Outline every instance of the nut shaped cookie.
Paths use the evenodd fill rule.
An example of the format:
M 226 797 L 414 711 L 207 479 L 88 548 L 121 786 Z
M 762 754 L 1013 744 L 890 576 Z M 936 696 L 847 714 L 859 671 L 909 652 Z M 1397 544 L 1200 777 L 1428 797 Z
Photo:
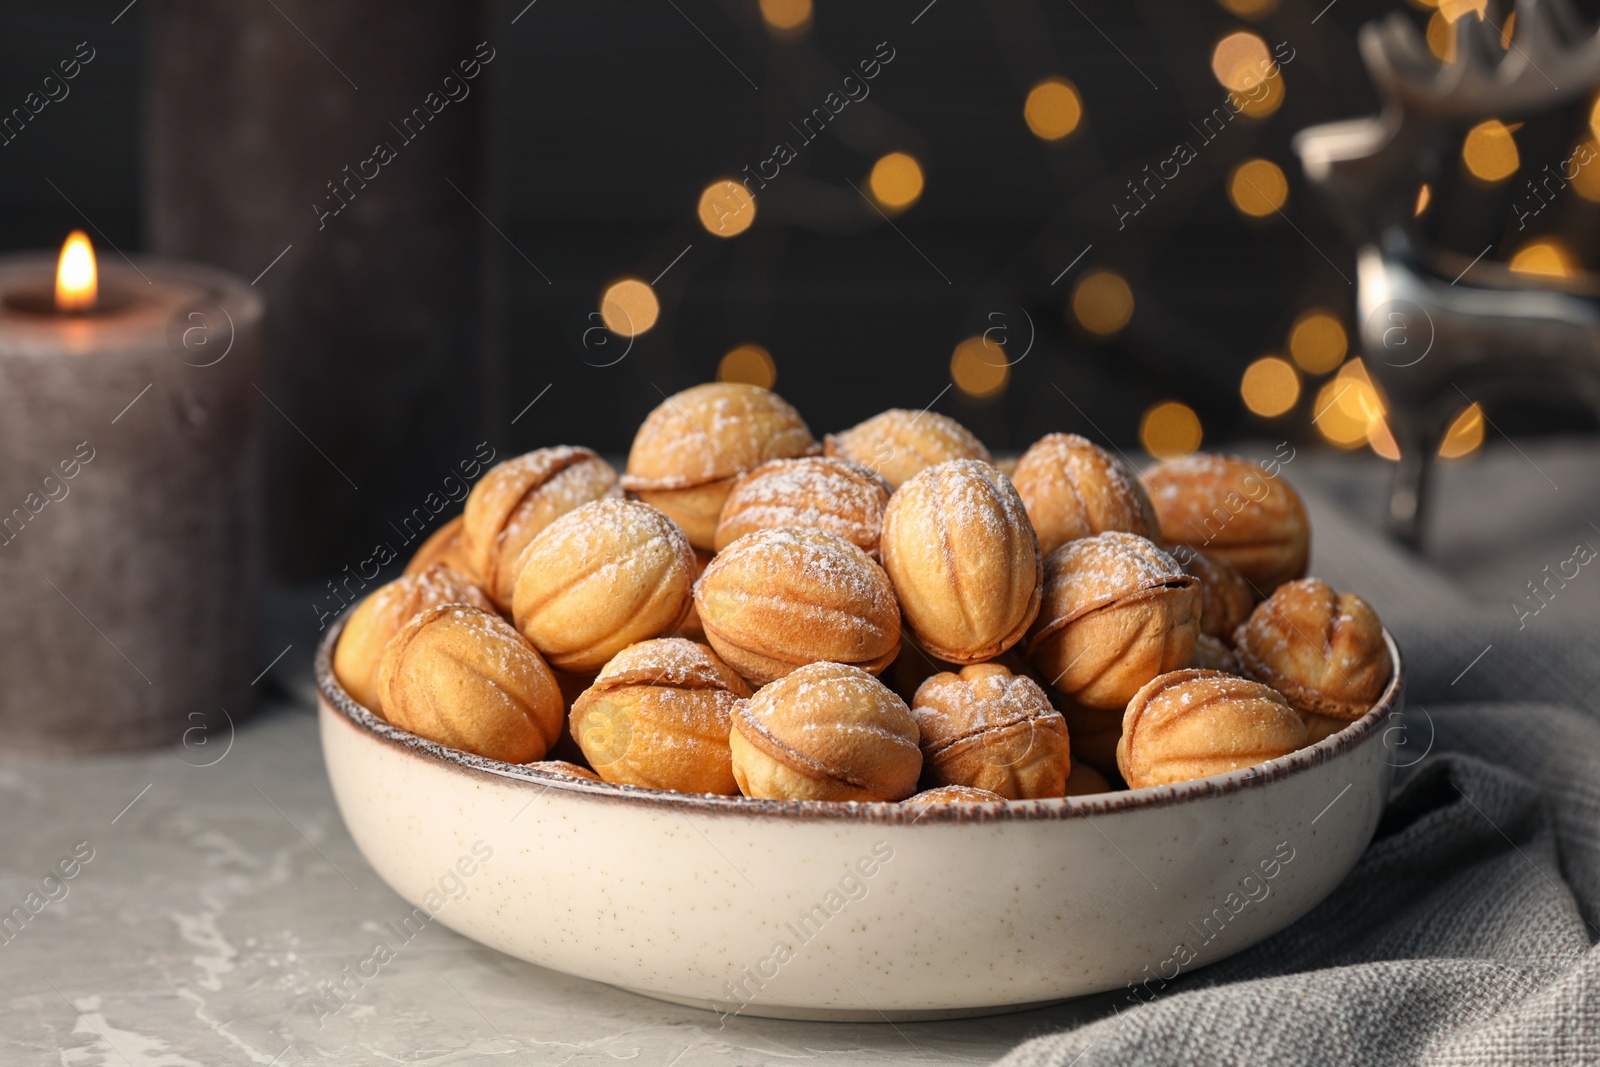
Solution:
M 737 480 L 725 502 L 714 538 L 717 552 L 746 534 L 762 529 L 791 526 L 817 529 L 836 535 L 877 558 L 883 518 L 891 492 L 883 478 L 848 460 L 820 455 L 769 461 Z
M 879 545 L 884 565 L 899 597 L 904 623 L 920 646 L 936 659 L 963 665 L 991 660 L 1021 640 L 1039 611 L 1043 575 L 1036 538 L 1022 501 L 1008 479 L 987 462 L 960 458 L 927 468 L 900 487 L 890 500 Z
M 714 549 L 716 528 L 725 502 L 736 479 L 769 460 L 811 454 L 817 451 L 818 445 L 798 412 L 778 395 L 756 386 L 734 383 L 711 383 L 696 386 L 669 397 L 653 410 L 636 432 L 621 485 L 637 498 L 658 507 L 680 525 L 696 548 Z
M 837 434 L 826 435 L 824 443 L 825 454 L 849 459 L 879 474 L 893 491 L 926 468 L 954 459 L 974 459 L 990 462 L 990 453 L 979 439 L 954 419 L 934 412 L 891 409 Z
M 733 706 L 752 695 L 748 684 L 705 645 L 678 638 L 662 638 L 630 645 L 606 664 L 593 683 L 574 703 L 570 715 L 571 730 L 591 767 L 605 781 L 683 792 L 737 795 L 739 791 L 732 772 L 729 739 Z
M 1283 477 L 1271 475 L 1260 465 L 1235 456 L 1196 454 L 1159 463 L 1143 472 L 1143 482 L 1160 524 L 1160 540 L 1202 551 L 1231 563 L 1262 599 L 1283 582 L 1304 576 L 1309 556 L 1310 530 L 1308 518 L 1298 495 Z
M 972 786 L 1013 800 L 1062 796 L 1071 767 L 1067 724 L 1035 681 L 994 662 L 964 667 L 960 672 L 935 674 L 918 688 L 911 710 L 919 728 L 924 785 Z
M 414 616 L 387 644 L 381 662 L 378 685 L 388 721 L 421 737 L 474 754 L 513 763 L 526 763 L 542 759 L 561 733 L 564 717 L 561 695 L 554 676 L 534 648 L 497 614 L 462 604 L 442 604 Z
M 378 682 L 378 673 L 384 648 L 392 637 L 414 616 L 427 608 L 446 603 L 464 603 L 486 611 L 494 611 L 494 606 L 484 592 L 462 573 L 444 564 L 436 563 L 416 574 L 405 576 L 383 585 L 362 601 L 346 623 L 335 650 L 332 667 L 339 683 L 356 701 L 375 713 L 382 714 Z
M 1131 533 L 1111 532 L 1066 543 L 1046 559 L 1044 600 L 1025 647 L 1028 659 L 1052 685 L 1087 707 L 1106 709 L 1123 708 L 1134 693 L 1155 676 L 1189 664 L 1199 627 L 1200 597 L 1197 581 L 1152 542 Z
M 673 632 L 688 613 L 696 560 L 684 534 L 667 516 L 646 504 L 620 499 L 605 499 L 584 505 L 555 520 L 535 537 L 524 551 L 513 598 L 513 614 L 517 627 L 555 668 L 576 673 L 596 671 L 627 645 Z
M 421 573 L 436 563 L 442 563 L 476 581 L 476 575 L 465 550 L 464 537 L 464 515 L 458 515 L 441 526 L 422 543 L 408 562 L 403 572 L 406 577 Z
M 944 785 L 931 788 L 918 793 L 901 802 L 906 805 L 925 805 L 959 803 L 1003 803 L 1007 798 L 999 794 L 980 788 L 961 785 Z
M 734 709 L 730 740 L 734 774 L 743 795 L 756 798 L 832 801 L 899 801 L 914 794 L 922 764 L 917 725 L 903 701 L 870 674 L 856 667 L 818 662 L 800 668 L 771 683 Z
M 1213 671 L 1187 669 L 1160 675 L 1137 692 L 1125 712 L 1122 738 L 1117 751 L 1119 772 L 1132 788 L 1186 781 L 1252 766 L 1290 754 L 1308 744 L 1305 725 L 1279 692 L 1258 682 Z
M 1125 463 L 1077 434 L 1054 433 L 1038 440 L 1018 460 L 1011 476 L 1037 534 L 1042 555 L 1047 555 L 1066 542 L 1110 531 L 1122 531 L 1153 539 L 1160 535 L 1153 509 L 1137 476 Z
M 1184 570 L 1200 581 L 1201 610 L 1200 631 L 1226 644 L 1231 643 L 1234 632 L 1248 617 L 1256 602 L 1253 590 L 1232 565 L 1221 558 L 1192 550 L 1185 546 L 1179 546 L 1169 554 L 1179 561 Z
M 1243 673 L 1280 691 L 1298 712 L 1340 721 L 1340 727 L 1362 717 L 1381 698 L 1393 671 L 1380 620 L 1364 599 L 1354 594 L 1340 594 L 1320 579 L 1308 578 L 1283 584 L 1257 608 L 1235 634 L 1235 652 Z
M 717 554 L 695 586 L 694 606 L 710 644 L 729 665 L 759 686 L 808 663 L 823 661 L 850 664 L 876 674 L 892 663 L 900 646 L 900 616 L 893 587 L 883 569 L 857 546 L 821 530 L 784 526 L 746 534 Z
M 463 544 L 472 570 L 501 610 L 510 610 L 521 552 L 534 537 L 556 519 L 582 505 L 602 498 L 622 496 L 616 471 L 589 448 L 560 446 L 529 452 L 494 466 L 478 481 L 467 498 L 464 512 Z

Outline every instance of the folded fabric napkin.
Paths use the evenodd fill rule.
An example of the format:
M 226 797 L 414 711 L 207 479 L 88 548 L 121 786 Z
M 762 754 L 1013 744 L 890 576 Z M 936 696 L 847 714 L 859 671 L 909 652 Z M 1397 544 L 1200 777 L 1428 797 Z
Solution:
M 1592 629 L 1522 626 L 1511 609 L 1477 609 L 1414 558 L 1352 522 L 1314 493 L 1305 493 L 1316 533 L 1312 572 L 1371 601 L 1402 647 L 1408 679 L 1407 764 L 1371 847 L 1337 891 L 1300 921 L 1250 950 L 1170 983 L 1152 999 L 1106 998 L 1105 1018 L 1021 1045 L 1002 1061 L 1004 1067 L 1101 1067 L 1138 1064 L 1600 1064 L 1600 768 L 1600 646 Z

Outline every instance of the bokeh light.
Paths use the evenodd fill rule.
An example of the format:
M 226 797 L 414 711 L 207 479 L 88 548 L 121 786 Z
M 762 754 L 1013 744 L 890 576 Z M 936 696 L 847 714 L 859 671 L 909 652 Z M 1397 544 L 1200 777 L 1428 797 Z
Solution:
M 1072 133 L 1078 127 L 1082 114 L 1082 101 L 1074 85 L 1065 79 L 1052 77 L 1042 80 L 1031 89 L 1025 100 L 1024 117 L 1029 129 L 1038 137 L 1045 140 L 1058 140 Z
M 721 382 L 741 383 L 771 389 L 777 380 L 777 371 L 774 359 L 764 347 L 754 344 L 742 344 L 728 351 L 720 360 L 717 371 L 717 380 Z
M 1102 337 L 1113 335 L 1123 329 L 1131 319 L 1134 307 L 1134 298 L 1127 281 L 1117 272 L 1106 269 L 1096 269 L 1085 273 L 1074 287 L 1071 304 L 1073 314 L 1079 324 L 1090 333 Z
M 1334 370 L 1342 363 L 1348 349 L 1348 337 L 1340 320 L 1331 312 L 1323 308 L 1311 308 L 1299 315 L 1291 328 L 1288 343 L 1290 353 L 1296 364 L 1307 373 L 1320 374 Z
M 966 338 L 955 347 L 950 364 L 950 376 L 957 389 L 968 396 L 981 399 L 996 395 L 1003 391 L 1008 382 L 1010 374 L 1005 353 L 1001 346 L 981 336 Z
M 1522 247 L 1513 255 L 1509 263 L 1510 270 L 1516 273 L 1566 278 L 1573 276 L 1578 271 L 1574 258 L 1567 246 L 1556 238 L 1546 237 L 1533 240 Z
M 1572 187 L 1583 198 L 1592 202 L 1600 202 L 1600 143 L 1593 139 L 1586 139 L 1575 147 L 1571 163 L 1567 166 L 1576 168 L 1570 180 Z
M 1325 438 L 1341 448 L 1352 449 L 1368 444 L 1387 458 L 1397 458 L 1398 452 L 1386 422 L 1386 406 L 1380 393 L 1369 377 L 1361 359 L 1349 360 L 1319 391 L 1313 403 L 1313 423 Z
M 760 0 L 759 6 L 763 19 L 771 29 L 788 33 L 803 29 L 812 19 L 812 0 Z
M 868 181 L 873 196 L 882 207 L 893 210 L 903 210 L 915 203 L 923 191 L 924 179 L 922 168 L 916 159 L 907 153 L 894 152 L 881 157 L 873 166 Z
M 720 237 L 731 237 L 745 231 L 754 222 L 756 207 L 753 196 L 744 185 L 732 180 L 719 180 L 708 185 L 701 194 L 697 209 L 698 217 L 707 231 Z
M 1432 196 L 1431 187 L 1428 183 L 1422 183 L 1418 191 L 1414 209 L 1414 217 L 1420 217 L 1430 205 Z
M 1464 409 L 1452 420 L 1438 449 L 1439 458 L 1451 459 L 1463 457 L 1477 450 L 1483 443 L 1485 435 L 1485 422 L 1480 405 L 1476 401 Z
M 1272 64 L 1271 54 L 1264 40 L 1254 32 L 1240 30 L 1223 37 L 1214 48 L 1212 56 L 1212 69 L 1215 77 L 1224 88 L 1237 92 L 1242 92 L 1262 81 Z
M 1462 149 L 1463 164 L 1472 176 L 1487 183 L 1496 183 L 1504 180 L 1516 172 L 1521 161 L 1513 135 L 1515 127 L 1510 127 L 1497 120 L 1488 120 L 1473 127 L 1466 136 Z
M 1257 360 L 1248 366 L 1241 379 L 1240 393 L 1248 409 L 1254 414 L 1265 417 L 1276 417 L 1292 409 L 1298 401 L 1300 393 L 1299 375 L 1292 364 L 1276 356 L 1268 356 Z
M 1429 18 L 1425 31 L 1426 41 L 1430 51 L 1441 63 L 1453 62 L 1455 55 L 1455 30 L 1452 22 L 1439 11 L 1435 11 Z
M 1237 107 L 1249 118 L 1264 118 L 1276 112 L 1283 104 L 1286 93 L 1285 81 L 1281 72 L 1274 66 L 1274 72 L 1248 93 L 1231 93 Z
M 636 278 L 625 278 L 614 283 L 605 290 L 600 300 L 600 313 L 605 326 L 614 333 L 624 337 L 633 337 L 644 333 L 654 326 L 659 316 L 660 306 L 654 290 L 648 283 Z
M 1142 416 L 1139 431 L 1141 443 L 1148 453 L 1158 459 L 1168 459 L 1190 454 L 1199 449 L 1203 436 L 1200 420 L 1192 408 L 1177 401 L 1164 401 L 1149 408 Z
M 1218 0 L 1219 4 L 1226 10 L 1237 16 L 1252 19 L 1257 19 L 1270 14 L 1277 9 L 1279 0 Z
M 1265 159 L 1256 158 L 1247 160 L 1235 167 L 1230 176 L 1228 188 L 1229 197 L 1237 209 L 1245 215 L 1258 218 L 1273 214 L 1283 206 L 1288 197 L 1288 183 L 1285 174 L 1277 164 Z

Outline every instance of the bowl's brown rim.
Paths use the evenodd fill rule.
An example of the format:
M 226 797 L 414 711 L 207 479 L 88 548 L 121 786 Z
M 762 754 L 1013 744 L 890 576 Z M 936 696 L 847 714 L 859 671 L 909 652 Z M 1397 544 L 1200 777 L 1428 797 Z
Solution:
M 538 787 L 535 796 L 551 791 L 638 807 L 670 809 L 680 813 L 796 819 L 844 820 L 891 825 L 1006 822 L 1071 819 L 1170 806 L 1262 788 L 1343 756 L 1368 742 L 1399 708 L 1404 688 L 1403 666 L 1398 646 L 1387 629 L 1383 636 L 1394 668 L 1384 693 L 1366 714 L 1339 732 L 1294 753 L 1255 766 L 1187 782 L 1085 796 L 986 804 L 958 803 L 907 806 L 896 802 L 779 801 L 707 794 L 689 794 L 574 778 L 475 755 L 429 741 L 386 722 L 355 701 L 338 682 L 332 670 L 332 653 L 349 615 L 348 610 L 328 631 L 319 644 L 314 665 L 319 692 L 326 707 L 346 721 L 348 725 L 405 754 L 466 775 Z

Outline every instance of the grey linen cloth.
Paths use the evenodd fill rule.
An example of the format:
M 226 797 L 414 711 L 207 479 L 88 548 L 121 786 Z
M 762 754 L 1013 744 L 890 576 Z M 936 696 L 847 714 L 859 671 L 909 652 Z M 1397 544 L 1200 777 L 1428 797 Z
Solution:
M 1021 1045 L 1000 1062 L 1006 1067 L 1102 1067 L 1138 1064 L 1600 1064 L 1600 757 L 1600 626 L 1518 626 L 1514 610 L 1473 607 L 1445 579 L 1349 519 L 1316 493 L 1305 493 L 1315 526 L 1313 573 L 1372 602 L 1403 648 L 1408 680 L 1405 768 L 1370 849 L 1332 896 L 1288 929 L 1245 952 L 1177 980 L 1142 1005 L 1114 993 L 1104 997 L 1105 1018 Z

